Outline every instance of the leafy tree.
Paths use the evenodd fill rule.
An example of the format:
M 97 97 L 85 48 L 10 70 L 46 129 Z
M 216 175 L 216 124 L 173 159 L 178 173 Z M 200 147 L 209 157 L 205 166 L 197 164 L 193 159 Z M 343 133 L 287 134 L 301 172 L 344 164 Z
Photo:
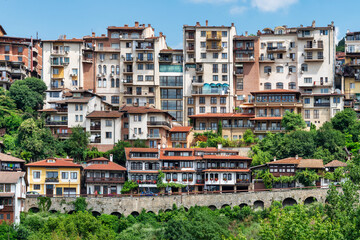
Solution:
M 126 181 L 124 184 L 122 190 L 121 188 L 121 193 L 124 194 L 132 192 L 132 190 L 137 189 L 139 185 L 135 182 L 128 180 L 130 181 Z
M 305 186 L 314 186 L 314 182 L 318 180 L 319 180 L 320 177 L 315 171 L 306 169 L 305 170 L 297 171 L 295 177 L 299 182 Z
M 89 142 L 90 134 L 89 132 L 84 131 L 84 130 L 79 124 L 79 126 L 72 128 L 70 136 L 66 141 L 65 147 L 69 155 L 70 156 L 74 158 L 74 160 L 79 161 L 83 161 L 85 160 Z
M 331 120 L 330 122 L 332 123 L 333 128 L 342 132 L 348 132 L 350 128 L 357 120 L 357 116 L 355 111 L 354 110 L 349 108 L 345 108 L 344 110 L 337 113 L 336 114 Z
M 45 212 L 49 211 L 50 208 L 52 204 L 51 199 L 52 198 L 46 197 L 38 197 L 38 206 L 40 210 L 40 211 Z
M 223 121 L 219 120 L 218 125 L 217 134 L 218 136 L 222 136 L 222 122 Z
M 81 211 L 84 212 L 87 210 L 88 203 L 87 203 L 85 198 L 83 197 L 79 197 L 77 198 L 76 199 L 76 200 L 72 202 L 73 206 L 74 206 L 74 210 L 77 212 Z
M 336 46 L 336 52 L 344 52 L 345 50 L 345 37 L 343 37 L 338 43 Z
M 145 140 L 136 139 L 133 144 L 133 147 L 138 148 L 148 148 L 148 146 L 146 144 Z
M 115 162 L 119 164 L 124 165 L 125 165 L 126 161 L 126 159 L 125 148 L 130 147 L 131 147 L 131 144 L 129 142 L 121 141 L 119 140 L 115 145 L 113 149 L 107 152 L 109 154 L 113 154 L 114 163 Z
M 281 123 L 282 127 L 284 127 L 286 131 L 292 131 L 296 130 L 305 129 L 306 128 L 306 124 L 301 115 L 302 114 L 297 114 L 293 112 L 286 111 L 285 114 L 282 119 Z
M 247 129 L 244 134 L 243 137 L 245 143 L 249 145 L 255 143 L 256 137 L 253 133 L 251 129 Z

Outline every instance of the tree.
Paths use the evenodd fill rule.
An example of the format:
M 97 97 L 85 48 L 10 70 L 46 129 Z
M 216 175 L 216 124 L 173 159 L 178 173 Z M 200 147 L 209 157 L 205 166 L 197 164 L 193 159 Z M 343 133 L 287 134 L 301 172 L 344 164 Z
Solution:
M 84 161 L 86 157 L 86 153 L 88 149 L 89 139 L 90 137 L 90 133 L 85 131 L 80 125 L 79 125 L 71 129 L 70 139 L 66 140 L 65 146 L 69 156 L 73 157 L 75 161 Z
M 14 101 L 19 109 L 25 111 L 29 109 L 37 110 L 42 108 L 44 97 L 44 93 L 47 87 L 45 83 L 41 79 L 33 78 L 27 78 L 23 80 L 18 80 L 13 83 L 10 88 L 10 96 Z
M 345 108 L 344 110 L 337 113 L 336 114 L 331 120 L 330 122 L 332 123 L 333 128 L 342 132 L 346 132 L 349 131 L 350 127 L 357 121 L 357 115 L 355 111 L 353 109 L 349 108 Z
M 131 147 L 131 144 L 129 142 L 121 141 L 119 140 L 115 145 L 113 149 L 107 152 L 109 154 L 113 154 L 113 156 L 114 162 L 115 162 L 121 165 L 125 166 L 126 160 L 125 148 L 130 147 Z
M 249 145 L 255 143 L 255 140 L 256 138 L 251 129 L 247 129 L 244 134 L 243 137 L 245 143 Z
M 218 136 L 222 136 L 222 124 L 221 120 L 219 120 L 218 125 L 217 134 Z
M 338 43 L 336 46 L 336 52 L 344 52 L 345 50 L 345 37 L 343 37 Z
M 285 114 L 282 119 L 281 123 L 282 127 L 284 127 L 286 131 L 291 131 L 304 129 L 306 128 L 306 124 L 301 115 L 302 114 L 297 114 L 292 112 L 286 111 Z

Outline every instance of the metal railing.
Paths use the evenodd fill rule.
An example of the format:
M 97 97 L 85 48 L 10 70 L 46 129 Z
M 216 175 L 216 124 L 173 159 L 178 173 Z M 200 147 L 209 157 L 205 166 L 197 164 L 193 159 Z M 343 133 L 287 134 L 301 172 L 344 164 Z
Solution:
M 123 177 L 117 177 L 119 178 L 111 177 L 86 177 L 86 182 L 125 182 L 125 178 Z
M 170 128 L 171 128 L 171 124 L 169 122 L 165 121 L 149 121 L 148 120 L 147 125 L 154 126 L 166 126 Z
M 46 125 L 64 125 L 62 126 L 68 125 L 68 121 L 46 121 Z

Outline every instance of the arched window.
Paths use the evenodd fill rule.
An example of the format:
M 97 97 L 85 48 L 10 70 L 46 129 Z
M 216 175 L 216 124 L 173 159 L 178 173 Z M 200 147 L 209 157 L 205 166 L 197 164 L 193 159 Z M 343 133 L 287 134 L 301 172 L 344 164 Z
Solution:
M 118 65 L 116 65 L 116 74 L 119 75 L 120 75 L 120 66 Z
M 276 72 L 279 73 L 283 73 L 283 66 L 277 66 L 276 68 Z
M 116 80 L 116 88 L 119 88 L 120 86 L 120 81 L 118 77 Z
M 296 71 L 296 66 L 289 66 L 289 72 L 291 73 L 295 73 Z
M 111 73 L 114 74 L 115 74 L 115 66 L 113 64 L 111 67 Z
M 111 80 L 111 88 L 114 88 L 115 86 L 115 79 L 113 77 Z
M 289 89 L 296 89 L 296 83 L 294 82 L 290 82 L 289 85 Z
M 272 89 L 271 88 L 271 83 L 268 82 L 264 84 L 264 88 L 268 90 Z
M 301 71 L 306 72 L 308 71 L 308 65 L 304 63 L 301 65 Z
M 106 65 L 103 65 L 103 73 L 106 74 L 107 70 Z
M 98 87 L 101 88 L 102 86 L 102 81 L 100 77 L 98 80 Z
M 271 66 L 265 66 L 264 69 L 264 73 L 271 73 Z
M 276 82 L 276 88 L 279 89 L 283 89 L 283 83 L 282 82 L 278 82 L 277 84 Z
M 103 81 L 103 87 L 106 88 L 107 86 L 106 78 L 104 78 Z
M 101 65 L 98 65 L 98 73 L 102 73 L 102 69 Z

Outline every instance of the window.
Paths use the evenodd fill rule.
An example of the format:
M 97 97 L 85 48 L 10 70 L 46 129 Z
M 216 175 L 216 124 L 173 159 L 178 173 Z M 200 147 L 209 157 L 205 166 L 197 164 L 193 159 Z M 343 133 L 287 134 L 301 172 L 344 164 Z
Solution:
M 106 120 L 106 127 L 111 127 L 112 125 L 112 120 Z
M 143 81 L 143 75 L 138 75 L 137 77 L 137 81 Z
M 227 48 L 227 42 L 222 42 L 222 48 Z
M 306 72 L 308 71 L 308 65 L 306 64 L 302 64 L 301 67 L 301 71 Z
M 218 59 L 218 53 L 213 53 L 213 59 Z
M 112 132 L 106 132 L 106 137 L 107 139 L 111 139 L 112 137 Z
M 188 104 L 194 104 L 194 99 L 191 97 L 189 97 L 188 100 Z
M 211 104 L 217 104 L 217 98 L 215 97 L 211 97 Z
M 202 59 L 206 59 L 206 53 L 201 53 L 201 57 Z
M 200 97 L 199 100 L 199 104 L 205 104 L 205 97 Z
M 84 121 L 83 120 L 83 115 L 79 115 L 80 117 L 80 122 Z
M 118 32 L 115 32 L 111 33 L 111 38 L 119 38 L 119 33 Z
M 282 82 L 278 82 L 277 84 L 276 82 L 276 88 L 279 89 L 283 89 L 283 83 Z
M 119 96 L 111 96 L 111 103 L 114 104 L 118 104 L 119 102 Z
M 119 43 L 112 43 L 111 46 L 113 49 L 119 49 L 120 48 Z
M 72 172 L 70 173 L 71 179 L 75 179 L 73 180 L 77 179 L 77 172 Z
M 227 64 L 222 64 L 222 73 L 227 73 Z
M 150 75 L 146 75 L 145 77 L 145 81 L 154 81 L 154 76 Z
M 201 31 L 201 37 L 205 37 L 206 35 L 206 31 Z
M 218 81 L 218 75 L 213 75 L 213 81 Z
M 264 84 L 264 87 L 266 90 L 270 90 L 271 88 L 271 83 L 268 82 Z
M 213 72 L 214 73 L 218 73 L 218 64 L 213 64 L 213 70 L 212 68 Z
M 227 59 L 227 53 L 222 53 L 222 59 Z
M 79 120 L 79 116 L 77 115 L 75 115 L 75 121 L 78 122 Z
M 333 99 L 333 103 L 336 103 L 334 104 L 339 103 L 340 103 L 340 97 L 334 97 Z
M 350 83 L 350 89 L 355 89 L 355 83 Z
M 18 47 L 18 52 L 21 53 L 23 52 L 23 47 Z
M 264 73 L 271 73 L 271 66 L 265 66 L 264 69 Z
M 33 174 L 33 179 L 40 179 L 40 173 L 42 172 L 38 171 L 34 171 Z
M 295 42 L 290 42 L 290 48 L 295 48 Z
M 143 64 L 138 64 L 137 66 L 138 70 L 143 70 L 144 68 L 143 69 Z
M 195 114 L 194 113 L 194 108 L 193 107 L 189 107 L 188 110 L 188 116 Z
M 107 73 L 107 69 L 106 65 L 103 65 L 103 73 L 106 74 Z
M 283 59 L 283 54 L 282 53 L 278 53 L 277 55 L 277 59 Z
M 309 78 L 304 78 L 304 82 L 306 83 L 310 83 L 311 85 L 312 81 L 312 78 L 311 77 Z
M 23 61 L 23 58 L 22 57 L 18 57 L 18 61 L 21 62 Z
M 103 87 L 106 88 L 107 86 L 107 81 L 105 77 L 103 80 Z
M 221 107 L 220 109 L 220 113 L 226 113 L 226 107 Z
M 283 73 L 283 67 L 281 66 L 277 66 L 276 68 L 276 72 L 279 73 Z
M 319 110 L 314 110 L 313 115 L 314 113 L 314 119 L 319 119 Z
M 310 110 L 305 110 L 305 114 L 304 118 L 306 119 L 310 119 Z
M 295 58 L 295 53 L 290 53 L 290 57 L 294 62 Z
M 328 30 L 320 30 L 320 35 L 328 35 Z
M 146 64 L 145 67 L 146 70 L 154 70 L 154 64 Z
M 227 77 L 229 76 L 226 75 L 222 75 L 222 81 L 227 81 L 229 79 Z
M 61 174 L 61 178 L 64 179 L 68 179 L 69 177 L 69 173 L 67 172 L 62 172 Z
M 211 113 L 217 113 L 217 107 L 211 107 Z
M 305 98 L 304 101 L 305 104 L 310 104 L 310 98 Z
M 105 54 L 99 54 L 99 57 L 101 61 L 104 61 L 105 59 Z M 101 65 L 99 65 L 99 71 L 101 74 Z
M 206 42 L 201 42 L 201 48 L 206 48 Z
M 227 37 L 227 31 L 222 31 L 222 37 Z
M 290 82 L 289 85 L 289 89 L 296 89 L 296 83 L 294 82 Z
M 205 113 L 205 107 L 200 107 L 199 109 L 200 113 Z
M 220 104 L 226 104 L 226 97 L 220 97 Z
M 33 187 L 34 190 L 40 190 L 41 188 L 39 184 L 35 184 Z
M 291 73 L 295 73 L 296 71 L 296 67 L 294 66 L 289 66 L 289 72 Z
M 242 78 L 237 80 L 236 89 L 239 90 L 243 90 L 243 79 Z

